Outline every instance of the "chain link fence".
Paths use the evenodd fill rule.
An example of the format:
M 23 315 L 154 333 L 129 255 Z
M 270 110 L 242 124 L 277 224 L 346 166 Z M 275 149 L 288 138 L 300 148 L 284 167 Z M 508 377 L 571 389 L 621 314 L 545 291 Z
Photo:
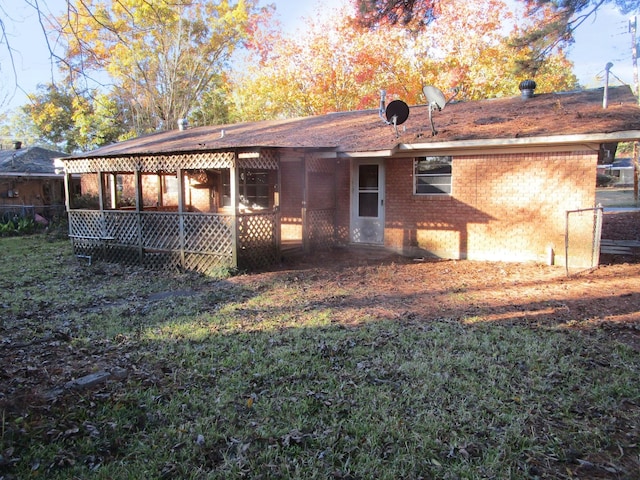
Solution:
M 599 206 L 591 208 L 566 211 L 565 236 L 565 265 L 567 276 L 573 271 L 577 270 L 581 271 L 595 268 L 599 265 L 600 255 L 600 242 L 602 229 L 603 207 Z

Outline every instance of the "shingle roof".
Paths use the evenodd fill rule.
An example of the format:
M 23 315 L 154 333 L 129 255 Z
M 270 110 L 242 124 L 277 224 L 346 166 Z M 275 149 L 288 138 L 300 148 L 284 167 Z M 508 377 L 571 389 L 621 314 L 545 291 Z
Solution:
M 54 159 L 68 156 L 67 154 L 38 147 L 30 147 L 28 148 L 6 150 L 0 150 L 0 175 L 8 173 L 16 174 L 20 173 L 33 175 L 36 174 L 55 174 Z
M 428 105 L 411 106 L 408 120 L 398 128 L 398 137 L 393 127 L 381 120 L 378 110 L 342 112 L 310 117 L 191 128 L 183 131 L 175 130 L 153 134 L 103 147 L 77 157 L 109 156 L 202 151 L 257 147 L 329 148 L 344 152 L 368 152 L 394 149 L 399 144 L 432 144 L 472 140 L 599 134 L 634 131 L 640 131 L 640 107 L 628 86 L 608 88 L 608 109 L 603 109 L 603 88 L 560 93 L 538 94 L 528 100 L 519 97 L 452 103 L 432 114 L 438 134 L 432 137 Z

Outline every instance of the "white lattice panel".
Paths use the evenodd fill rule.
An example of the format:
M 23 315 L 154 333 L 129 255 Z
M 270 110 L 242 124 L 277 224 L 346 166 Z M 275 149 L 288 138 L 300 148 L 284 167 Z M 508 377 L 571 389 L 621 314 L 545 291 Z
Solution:
M 184 232 L 185 238 L 184 242 L 186 251 L 196 253 L 216 253 L 231 256 L 233 249 L 233 221 L 232 216 L 211 214 L 189 214 L 184 216 Z
M 72 174 L 104 172 L 132 172 L 138 170 L 144 173 L 155 173 L 159 171 L 174 172 L 179 168 L 186 169 L 209 169 L 232 168 L 235 157 L 235 152 L 199 152 L 169 155 L 169 154 L 126 157 L 103 157 L 72 159 L 62 160 L 66 172 Z
M 158 252 L 155 251 L 151 252 L 145 252 L 144 254 L 142 263 L 144 267 L 152 269 L 170 271 L 175 271 L 182 268 L 182 262 L 180 252 Z
M 214 274 L 219 268 L 229 268 L 234 267 L 233 262 L 233 256 L 230 254 L 226 255 L 187 253 L 185 255 L 185 267 L 186 269 L 200 272 L 204 274 Z
M 97 210 L 77 210 L 69 212 L 69 218 L 70 236 L 99 239 L 105 236 L 104 233 L 104 221 L 102 213 Z
M 307 159 L 306 166 L 308 172 L 316 173 L 334 173 L 335 169 L 335 159 L 311 157 Z
M 138 235 L 139 231 L 138 226 L 138 216 L 136 212 L 122 211 L 104 211 L 104 219 L 105 229 L 107 236 L 113 238 L 113 243 L 124 245 L 137 245 L 139 241 Z
M 326 209 L 324 210 L 308 210 L 307 215 L 308 222 L 309 242 L 312 248 L 327 248 L 333 246 L 335 243 L 335 224 L 334 220 L 335 214 L 335 209 Z
M 280 257 L 276 240 L 277 216 L 275 213 L 266 213 L 262 214 L 254 214 L 238 216 L 238 261 L 241 268 L 253 269 L 262 268 L 276 263 Z
M 171 251 L 180 249 L 180 214 L 174 213 L 142 212 L 141 217 L 142 235 L 143 247 L 147 249 Z
M 246 158 L 238 158 L 238 167 L 241 168 L 265 169 L 272 170 L 277 170 L 279 167 L 279 160 L 278 153 L 274 150 L 261 150 L 258 156 Z

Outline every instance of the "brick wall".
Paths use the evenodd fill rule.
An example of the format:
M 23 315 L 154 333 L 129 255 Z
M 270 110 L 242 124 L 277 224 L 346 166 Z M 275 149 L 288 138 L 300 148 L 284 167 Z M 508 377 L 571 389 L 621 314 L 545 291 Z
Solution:
M 412 159 L 395 159 L 387 161 L 385 245 L 395 250 L 410 253 L 426 251 L 444 258 L 465 258 L 483 260 L 526 261 L 546 261 L 549 247 L 557 254 L 556 263 L 564 256 L 565 211 L 593 207 L 595 202 L 595 178 L 597 154 L 587 151 L 568 153 L 544 153 L 509 155 L 457 156 L 453 158 L 452 196 L 416 196 L 412 194 L 413 184 Z M 576 244 L 591 243 L 592 224 L 587 219 L 573 230 Z

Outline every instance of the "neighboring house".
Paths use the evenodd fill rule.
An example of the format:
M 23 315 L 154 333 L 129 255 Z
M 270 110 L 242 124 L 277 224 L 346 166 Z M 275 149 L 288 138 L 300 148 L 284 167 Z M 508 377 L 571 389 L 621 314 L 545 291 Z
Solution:
M 613 161 L 612 163 L 599 165 L 597 167 L 598 173 L 607 177 L 608 177 L 607 186 L 633 186 L 636 172 L 632 158 L 621 158 Z
M 397 127 L 386 122 L 389 109 L 336 113 L 312 117 L 183 129 L 154 134 L 107 146 L 63 161 L 67 174 L 82 174 L 83 193 L 93 191 L 98 201 L 93 209 L 70 207 L 70 233 L 76 253 L 156 267 L 178 267 L 206 271 L 223 266 L 254 268 L 276 263 L 284 250 L 297 247 L 307 251 L 338 245 L 374 245 L 413 256 L 434 255 L 442 258 L 513 261 L 566 262 L 576 266 L 591 266 L 598 243 L 595 207 L 596 165 L 605 145 L 640 140 L 640 109 L 629 87 L 608 88 L 608 108 L 603 110 L 603 89 L 535 95 L 449 104 L 441 111 L 426 105 L 410 106 L 408 120 Z
M 64 183 L 65 177 L 62 170 L 56 171 L 55 160 L 69 155 L 64 153 L 37 147 L 22 148 L 21 142 L 15 142 L 12 149 L 0 149 L 0 216 L 2 220 L 9 216 L 29 216 L 33 217 L 35 213 L 49 219 L 65 213 L 65 190 Z

